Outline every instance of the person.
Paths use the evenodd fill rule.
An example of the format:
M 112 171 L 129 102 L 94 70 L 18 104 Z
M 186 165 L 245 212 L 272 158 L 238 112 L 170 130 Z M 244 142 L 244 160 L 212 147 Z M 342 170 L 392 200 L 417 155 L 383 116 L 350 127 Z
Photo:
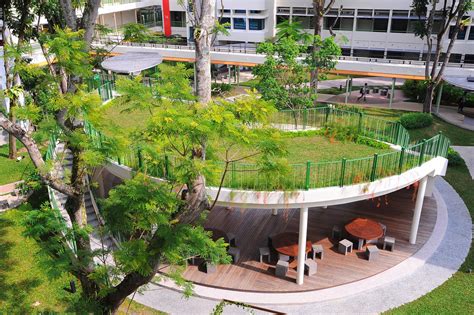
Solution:
M 362 86 L 360 90 L 360 95 L 357 99 L 358 102 L 359 100 L 363 98 L 366 103 L 366 97 L 368 89 L 368 85 L 369 84 L 365 83 L 363 88 Z
M 465 91 L 459 101 L 458 109 L 458 113 L 462 113 L 463 111 L 463 109 L 466 103 L 466 96 L 467 92 Z

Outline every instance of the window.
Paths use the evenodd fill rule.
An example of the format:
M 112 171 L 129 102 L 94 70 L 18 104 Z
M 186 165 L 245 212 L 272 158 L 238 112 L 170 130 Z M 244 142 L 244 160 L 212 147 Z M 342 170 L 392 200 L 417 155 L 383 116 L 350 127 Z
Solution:
M 230 9 L 225 9 L 221 10 L 222 13 L 225 14 L 230 14 Z
M 343 48 L 341 49 L 342 55 L 343 56 L 350 56 L 351 52 L 351 49 L 349 48 Z
M 300 23 L 302 28 L 305 29 L 312 29 L 313 27 L 313 17 L 308 16 L 302 17 L 304 16 L 299 16 L 294 18 L 294 21 L 296 21 Z
M 393 59 L 412 60 L 419 60 L 419 52 L 415 52 L 399 51 L 392 51 L 388 50 L 387 53 L 387 59 Z
M 392 20 L 391 31 L 393 33 L 407 33 L 408 27 L 408 19 L 397 19 L 393 18 Z
M 250 10 L 250 14 L 260 14 L 263 12 L 260 10 Z
M 265 29 L 265 19 L 249 19 L 249 30 L 261 30 Z
M 450 63 L 460 63 L 461 61 L 461 59 L 462 55 L 460 54 L 451 54 L 449 60 Z
M 277 24 L 279 24 L 286 21 L 289 21 L 290 18 L 289 15 L 277 15 L 276 21 L 277 19 Z
M 180 11 L 170 11 L 171 26 L 178 27 L 186 27 L 186 12 Z
M 388 10 L 375 10 L 374 12 L 374 16 L 379 17 L 389 17 L 389 15 L 390 11 Z
M 357 25 L 356 30 L 358 31 L 379 32 L 387 32 L 388 26 L 388 19 L 382 18 L 358 18 L 357 21 Z
M 288 7 L 277 7 L 277 13 L 280 14 L 289 14 L 290 12 L 290 8 Z
M 372 10 L 359 9 L 357 14 L 358 16 L 371 17 L 372 15 Z
M 392 15 L 392 16 L 397 17 L 408 17 L 408 15 L 409 11 L 407 10 L 393 10 Z
M 470 31 L 469 35 L 468 40 L 474 40 L 474 25 L 471 25 L 470 30 Z
M 464 40 L 466 38 L 466 34 L 467 30 L 465 27 L 460 29 L 457 35 L 457 39 L 460 40 Z M 449 32 L 449 38 L 451 39 L 455 30 L 455 26 L 451 26 Z
M 246 19 L 242 18 L 233 18 L 233 29 L 238 30 L 246 30 Z
M 246 14 L 246 10 L 236 9 L 238 10 L 234 10 L 234 13 L 237 14 Z
M 306 8 L 302 7 L 293 7 L 293 14 L 304 15 L 306 15 Z
M 474 64 L 474 54 L 466 54 L 464 59 L 464 63 Z
M 224 27 L 227 29 L 230 29 L 231 27 L 231 19 L 228 17 L 224 17 L 220 19 L 220 24 L 224 24 L 228 23 L 228 25 Z
M 353 31 L 353 26 L 354 18 L 338 18 L 335 24 L 334 25 L 334 21 L 337 19 L 334 17 L 328 17 L 324 18 L 324 29 L 327 30 L 333 25 L 333 30 Z

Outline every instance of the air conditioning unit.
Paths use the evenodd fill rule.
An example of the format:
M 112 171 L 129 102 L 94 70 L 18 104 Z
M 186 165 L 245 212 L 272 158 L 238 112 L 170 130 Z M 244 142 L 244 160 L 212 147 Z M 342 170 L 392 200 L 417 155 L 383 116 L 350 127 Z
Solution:
M 468 76 L 467 79 L 468 82 L 474 82 L 474 76 Z

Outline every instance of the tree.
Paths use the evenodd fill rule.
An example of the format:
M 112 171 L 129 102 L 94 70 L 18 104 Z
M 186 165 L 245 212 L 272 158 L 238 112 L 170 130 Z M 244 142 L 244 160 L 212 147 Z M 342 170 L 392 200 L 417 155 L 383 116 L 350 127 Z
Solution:
M 321 40 L 321 37 L 303 33 L 298 24 L 291 23 L 282 25 L 277 34 L 277 40 L 274 42 L 266 42 L 259 45 L 257 51 L 266 55 L 265 63 L 254 68 L 254 74 L 259 80 L 256 86 L 261 93 L 264 99 L 274 101 L 278 109 L 290 109 L 296 112 L 301 109 L 312 106 L 316 99 L 316 95 L 308 84 L 308 70 L 312 65 L 312 55 L 307 54 L 309 48 L 313 45 L 317 45 L 319 48 L 316 56 L 323 68 L 327 69 L 335 66 L 334 56 L 340 55 L 340 49 L 332 37 Z
M 142 24 L 138 23 L 129 23 L 123 26 L 123 40 L 125 41 L 136 42 L 140 42 L 142 43 L 147 42 L 150 37 L 150 32 L 148 28 Z
M 3 15 L 2 32 L 2 37 L 4 41 L 3 54 L 4 62 L 6 87 L 5 91 L 6 97 L 9 101 L 9 110 L 8 114 L 11 121 L 16 122 L 15 111 L 16 107 L 20 105 L 23 95 L 20 87 L 21 81 L 18 73 L 18 69 L 24 61 L 21 54 L 25 52 L 25 43 L 35 36 L 32 26 L 34 16 L 31 11 L 32 1 L 28 0 L 13 0 L 4 2 L 1 8 Z M 12 135 L 9 135 L 9 159 L 15 159 L 17 155 L 16 140 Z M 16 41 L 14 40 L 12 35 L 16 35 Z
M 326 0 L 313 0 L 313 18 L 314 40 L 313 44 L 311 48 L 311 86 L 315 94 L 317 93 L 319 78 L 319 72 L 321 67 L 319 58 L 318 60 L 320 46 L 318 44 L 322 38 L 322 31 L 324 14 L 325 16 L 333 6 L 336 0 L 330 0 L 326 6 Z
M 457 38 L 458 33 L 465 25 L 464 14 L 472 8 L 472 1 L 458 0 L 444 0 L 440 1 L 422 0 L 413 0 L 412 7 L 418 17 L 418 21 L 415 30 L 415 34 L 426 41 L 427 49 L 428 50 L 425 69 L 425 78 L 427 86 L 426 95 L 423 106 L 423 111 L 427 113 L 431 113 L 434 94 L 435 90 L 441 81 L 446 67 L 449 61 L 452 49 Z M 444 49 L 443 42 L 447 33 L 449 36 L 448 48 Z M 433 47 L 435 47 L 434 55 L 432 55 Z M 442 64 L 438 70 L 438 63 Z

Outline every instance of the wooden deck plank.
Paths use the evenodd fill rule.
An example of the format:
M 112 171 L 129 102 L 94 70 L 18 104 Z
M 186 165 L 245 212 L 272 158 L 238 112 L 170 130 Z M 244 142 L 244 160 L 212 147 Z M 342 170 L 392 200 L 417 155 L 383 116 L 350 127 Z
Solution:
M 404 189 L 384 197 L 344 205 L 321 208 L 311 208 L 309 212 L 308 239 L 315 243 L 322 244 L 325 252 L 323 260 L 317 259 L 318 271 L 315 276 L 305 277 L 305 283 L 300 286 L 295 283 L 296 271 L 291 269 L 285 280 L 274 276 L 274 262 L 267 264 L 265 260 L 262 265 L 258 260 L 258 248 L 266 245 L 268 235 L 285 231 L 298 232 L 299 209 L 280 210 L 277 216 L 271 215 L 271 210 L 251 209 L 239 209 L 227 210 L 223 208 L 215 208 L 208 216 L 206 226 L 216 228 L 236 234 L 237 244 L 241 251 L 241 258 L 237 264 L 218 266 L 216 274 L 207 274 L 198 270 L 196 266 L 189 266 L 184 274 L 185 278 L 198 284 L 237 290 L 265 292 L 291 292 L 323 289 L 359 280 L 379 273 L 398 264 L 419 250 L 429 237 L 436 221 L 436 201 L 432 198 L 426 197 L 422 213 L 417 245 L 412 245 L 408 242 L 414 205 L 413 190 Z M 387 225 L 387 235 L 396 238 L 395 252 L 381 251 L 377 260 L 369 262 L 363 258 L 363 251 L 356 251 L 346 256 L 337 253 L 333 244 L 328 238 L 334 225 L 342 225 L 357 217 L 367 217 Z

